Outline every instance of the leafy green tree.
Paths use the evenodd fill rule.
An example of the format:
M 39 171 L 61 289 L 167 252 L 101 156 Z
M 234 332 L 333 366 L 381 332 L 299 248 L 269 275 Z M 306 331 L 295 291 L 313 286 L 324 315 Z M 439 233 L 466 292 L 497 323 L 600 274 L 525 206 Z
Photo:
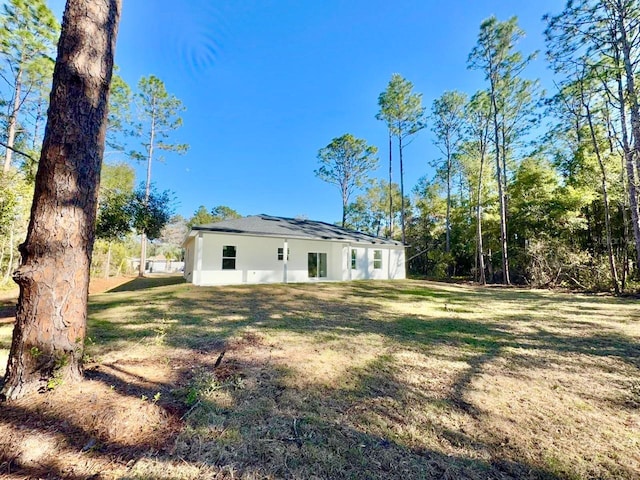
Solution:
M 135 150 L 129 153 L 135 159 L 146 162 L 147 168 L 144 195 L 145 202 L 150 201 L 151 183 L 151 171 L 155 153 L 159 150 L 183 154 L 189 149 L 187 144 L 170 143 L 168 140 L 171 133 L 182 126 L 183 121 L 180 115 L 185 109 L 181 101 L 173 95 L 168 93 L 164 84 L 157 76 L 142 77 L 138 83 L 138 92 L 133 96 L 139 109 L 138 115 L 140 120 L 135 126 L 135 135 L 141 139 L 141 150 Z M 146 249 L 148 234 L 144 229 L 139 230 L 141 237 L 141 258 L 139 275 L 143 277 L 146 258 Z M 141 222 L 139 226 L 143 226 L 148 222 Z M 154 226 L 154 222 L 149 222 L 150 226 Z
M 123 162 L 110 163 L 103 163 L 101 173 L 101 181 L 98 200 L 99 204 L 96 226 L 96 236 L 105 242 L 107 249 L 103 272 L 105 278 L 109 276 L 113 243 L 122 239 L 131 232 L 130 212 L 128 207 L 134 190 L 135 172 L 131 166 Z
M 456 91 L 448 91 L 433 102 L 431 119 L 432 123 L 432 130 L 435 136 L 435 143 L 444 157 L 444 170 L 446 179 L 447 207 L 445 230 L 446 234 L 445 251 L 448 255 L 451 249 L 451 203 L 452 177 L 454 173 L 454 159 L 464 135 L 464 108 L 467 101 L 466 95 Z
M 447 268 L 451 260 L 442 247 L 445 231 L 446 201 L 442 194 L 443 188 L 441 183 L 430 180 L 426 177 L 421 177 L 413 190 L 415 199 L 416 213 L 408 231 L 409 242 L 410 246 L 407 250 L 407 254 L 410 271 L 415 274 L 440 278 L 444 277 L 448 274 Z
M 10 171 L 0 177 L 0 284 L 8 284 L 20 254 L 17 250 L 18 239 L 24 238 L 29 215 L 30 202 L 33 195 L 33 185 L 20 172 Z
M 519 165 L 510 188 L 511 208 L 511 226 L 518 237 L 517 242 L 523 247 L 530 241 L 541 236 L 558 237 L 564 227 L 560 223 L 562 211 L 559 207 L 559 198 L 560 180 L 556 171 L 551 164 L 542 158 L 530 157 L 523 160 Z
M 355 201 L 349 204 L 347 211 L 346 227 L 367 233 L 376 236 L 382 236 L 391 237 L 391 232 L 385 230 L 385 218 L 387 214 L 388 198 L 388 186 L 383 179 L 376 182 L 372 182 L 366 189 L 364 193 L 356 197 Z M 400 204 L 400 190 L 398 184 L 392 183 L 392 199 L 395 204 Z
M 97 217 L 96 228 L 96 237 L 110 242 L 121 239 L 132 231 L 132 203 L 133 197 L 132 192 L 114 192 L 108 196 L 100 203 Z
M 201 205 L 196 211 L 192 217 L 188 220 L 187 224 L 190 230 L 194 226 L 208 224 L 214 222 L 213 216 L 207 209 L 204 205 Z
M 99 196 L 99 201 L 115 194 L 129 194 L 134 190 L 135 182 L 135 171 L 131 166 L 123 161 L 111 163 L 103 163 L 101 171 L 101 178 Z
M 96 225 L 96 235 L 101 239 L 110 243 L 122 239 L 134 230 L 139 234 L 143 231 L 147 232 L 147 237 L 151 240 L 159 238 L 162 234 L 165 227 L 169 222 L 173 213 L 173 197 L 169 191 L 158 192 L 152 187 L 147 198 L 145 186 L 141 185 L 134 191 L 128 191 L 124 189 L 113 191 L 103 199 L 100 205 Z M 110 248 L 108 249 L 106 263 L 105 276 L 107 276 L 110 269 Z
M 517 168 L 510 189 L 511 206 L 510 211 L 511 218 L 510 225 L 514 236 L 513 243 L 515 252 L 513 256 L 518 274 L 524 277 L 526 283 L 536 286 L 550 286 L 557 285 L 570 264 L 575 262 L 573 253 L 575 249 L 578 230 L 581 226 L 580 218 L 580 208 L 585 202 L 585 197 L 570 186 L 564 185 L 557 171 L 550 162 L 542 157 L 533 156 L 524 159 Z M 554 252 L 544 252 L 545 246 Z
M 342 201 L 342 227 L 346 225 L 347 208 L 349 200 L 355 189 L 361 187 L 367 178 L 367 174 L 378 166 L 377 147 L 367 145 L 365 140 L 357 138 L 350 134 L 345 134 L 340 137 L 335 138 L 325 147 L 319 150 L 317 157 L 321 166 L 314 172 L 317 177 L 326 182 L 334 185 L 340 190 Z
M 211 214 L 212 218 L 211 222 L 218 222 L 229 219 L 235 219 L 243 217 L 237 211 L 227 206 L 223 205 L 219 205 L 211 209 Z
M 173 207 L 174 199 L 172 194 L 167 190 L 159 192 L 152 186 L 149 190 L 141 185 L 134 193 L 132 197 L 130 207 L 132 218 L 132 226 L 138 234 L 145 232 L 146 236 L 149 240 L 154 240 L 160 237 L 163 229 L 169 221 L 173 213 Z
M 398 74 L 393 74 L 386 90 L 379 95 L 378 102 L 380 110 L 375 118 L 386 122 L 391 136 L 395 137 L 398 143 L 400 169 L 401 217 L 402 243 L 406 241 L 405 222 L 403 151 L 407 140 L 425 127 L 425 110 L 422 104 L 422 94 L 413 93 L 413 84 Z M 390 163 L 389 192 L 390 206 L 389 215 L 392 218 L 391 172 L 391 165 Z
M 44 58 L 53 56 L 54 48 L 54 43 L 59 33 L 60 26 L 44 0 L 10 0 L 3 5 L 0 17 L 0 58 L 2 62 L 0 69 L 1 76 L 8 86 L 10 93 L 7 123 L 6 141 L 1 143 L 5 146 L 5 154 L 3 172 L 7 172 L 11 166 L 16 136 L 18 132 L 19 115 L 29 96 L 33 95 L 36 89 L 32 90 L 29 80 L 34 78 L 36 68 L 35 63 Z M 25 78 L 29 69 L 31 74 L 29 79 Z M 27 84 L 25 89 L 25 80 Z

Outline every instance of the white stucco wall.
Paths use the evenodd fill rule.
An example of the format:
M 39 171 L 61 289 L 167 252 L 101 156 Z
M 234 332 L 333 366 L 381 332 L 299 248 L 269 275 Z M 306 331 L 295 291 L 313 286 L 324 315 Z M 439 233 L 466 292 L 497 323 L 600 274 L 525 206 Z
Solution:
M 404 278 L 404 251 L 402 247 L 384 245 L 356 247 L 358 258 L 356 271 L 351 269 L 351 245 L 347 242 L 275 238 L 244 235 L 221 234 L 203 231 L 198 233 L 185 244 L 185 278 L 197 285 L 217 285 L 251 283 L 273 283 L 286 282 L 290 283 L 316 281 L 340 281 L 354 279 L 375 279 Z M 308 253 L 325 253 L 327 257 L 327 278 L 308 278 Z M 224 246 L 236 246 L 236 265 L 234 270 L 222 270 L 222 254 Z M 382 269 L 373 269 L 374 250 L 382 250 Z M 285 249 L 285 240 L 289 253 L 288 261 L 278 260 L 278 248 Z
M 351 270 L 351 280 L 374 279 L 404 279 L 406 275 L 404 263 L 404 249 L 401 247 L 382 245 L 377 245 L 357 246 L 355 245 L 350 248 L 356 251 L 356 269 Z M 381 268 L 375 268 L 374 257 L 376 249 L 380 251 L 382 257 Z M 351 253 L 349 253 L 349 267 L 351 264 Z
M 193 282 L 194 259 L 195 257 L 195 238 L 189 238 L 184 246 L 185 250 L 184 263 L 184 268 L 183 275 L 185 279 L 189 282 Z

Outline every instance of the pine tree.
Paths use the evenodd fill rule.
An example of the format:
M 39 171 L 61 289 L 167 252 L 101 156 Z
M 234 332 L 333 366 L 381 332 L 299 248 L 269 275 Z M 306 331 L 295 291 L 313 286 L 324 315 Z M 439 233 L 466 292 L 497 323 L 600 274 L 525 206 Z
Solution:
M 6 374 L 1 394 L 6 399 L 16 398 L 55 381 L 73 380 L 81 377 L 83 348 L 86 328 L 89 267 L 93 244 L 100 169 L 104 147 L 107 113 L 108 91 L 112 73 L 115 42 L 121 6 L 118 0 L 67 0 L 54 75 L 51 101 L 42 151 L 37 172 L 31 218 L 25 243 L 21 246 L 22 262 L 14 277 L 20 288 L 15 325 Z

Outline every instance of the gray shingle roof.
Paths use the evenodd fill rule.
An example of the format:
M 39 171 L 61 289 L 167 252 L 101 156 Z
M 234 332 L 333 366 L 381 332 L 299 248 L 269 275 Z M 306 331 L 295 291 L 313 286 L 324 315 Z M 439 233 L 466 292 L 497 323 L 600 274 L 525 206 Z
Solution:
M 272 236 L 292 238 L 301 238 L 327 240 L 340 240 L 352 242 L 359 242 L 373 244 L 402 245 L 399 241 L 386 239 L 339 227 L 328 223 L 303 219 L 296 219 L 271 216 L 263 214 L 241 218 L 225 220 L 220 222 L 195 226 L 191 227 L 193 231 L 206 231 L 224 233 L 232 233 L 250 235 Z

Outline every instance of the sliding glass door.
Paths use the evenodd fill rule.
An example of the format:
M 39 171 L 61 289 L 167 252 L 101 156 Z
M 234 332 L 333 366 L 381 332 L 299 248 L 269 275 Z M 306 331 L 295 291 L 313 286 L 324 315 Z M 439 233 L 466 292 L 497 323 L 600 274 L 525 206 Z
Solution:
M 309 278 L 327 278 L 327 253 L 319 253 L 313 252 L 308 254 L 308 274 Z

